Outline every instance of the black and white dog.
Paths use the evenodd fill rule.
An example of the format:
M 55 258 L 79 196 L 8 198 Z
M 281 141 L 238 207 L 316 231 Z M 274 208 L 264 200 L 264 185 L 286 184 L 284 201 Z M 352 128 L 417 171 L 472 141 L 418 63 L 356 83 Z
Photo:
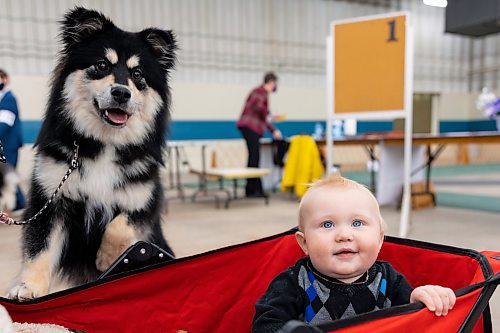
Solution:
M 35 145 L 36 151 L 29 201 L 25 216 L 29 218 L 39 212 L 54 192 L 68 169 L 74 156 L 75 144 L 79 146 L 79 164 L 63 185 L 59 194 L 48 208 L 32 222 L 23 227 L 23 267 L 16 285 L 9 291 L 9 298 L 31 299 L 65 287 L 78 285 L 95 279 L 128 247 L 139 240 L 149 241 L 172 253 L 162 233 L 161 220 L 163 192 L 159 176 L 165 132 L 169 117 L 170 94 L 168 85 L 169 71 L 174 67 L 176 44 L 173 32 L 151 28 L 135 33 L 123 31 L 99 12 L 78 7 L 67 13 L 61 23 L 63 47 L 52 78 L 50 95 L 41 131 Z

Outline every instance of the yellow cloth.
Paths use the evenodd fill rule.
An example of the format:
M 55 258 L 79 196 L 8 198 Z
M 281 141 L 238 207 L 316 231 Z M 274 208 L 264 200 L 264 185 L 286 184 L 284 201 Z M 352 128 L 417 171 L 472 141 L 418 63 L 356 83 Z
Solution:
M 324 168 L 322 164 L 318 148 L 311 136 L 303 135 L 299 135 L 292 138 L 288 152 L 288 156 L 284 167 L 284 171 L 281 186 L 281 191 L 284 192 L 289 191 L 292 187 L 295 193 L 298 197 L 302 197 L 307 189 L 309 184 L 316 180 L 321 178 L 324 172 Z

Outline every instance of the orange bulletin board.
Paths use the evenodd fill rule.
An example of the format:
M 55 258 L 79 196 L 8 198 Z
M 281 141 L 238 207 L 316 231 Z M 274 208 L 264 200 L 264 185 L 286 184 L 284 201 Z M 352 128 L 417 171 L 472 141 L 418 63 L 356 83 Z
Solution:
M 333 67 L 334 110 L 335 114 L 405 110 L 405 43 L 406 15 L 387 17 L 351 22 L 332 24 L 334 58 Z

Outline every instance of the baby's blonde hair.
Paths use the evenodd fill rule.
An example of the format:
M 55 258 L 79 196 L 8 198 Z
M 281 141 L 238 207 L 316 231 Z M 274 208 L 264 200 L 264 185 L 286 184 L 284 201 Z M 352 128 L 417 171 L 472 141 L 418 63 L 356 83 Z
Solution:
M 323 179 L 317 180 L 310 184 L 308 189 L 302 198 L 299 205 L 299 229 L 303 230 L 302 226 L 304 218 L 304 199 L 308 197 L 311 193 L 319 189 L 328 188 L 339 188 L 343 187 L 352 188 L 358 189 L 367 193 L 374 199 L 377 204 L 378 210 L 379 219 L 381 230 L 381 235 L 384 235 L 385 229 L 385 222 L 382 217 L 380 211 L 377 200 L 371 191 L 363 185 L 355 181 L 341 176 L 340 173 L 335 173 Z

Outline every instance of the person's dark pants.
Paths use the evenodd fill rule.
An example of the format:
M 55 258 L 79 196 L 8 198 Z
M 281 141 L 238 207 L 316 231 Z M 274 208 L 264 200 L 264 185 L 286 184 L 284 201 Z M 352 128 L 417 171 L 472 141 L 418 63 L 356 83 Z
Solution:
M 260 152 L 260 140 L 259 142 L 261 136 L 257 133 L 247 128 L 240 128 L 243 138 L 245 139 L 248 151 L 248 160 L 247 167 L 252 167 L 259 168 Z M 248 178 L 246 183 L 245 194 L 248 196 L 254 196 L 263 194 L 262 182 L 260 178 Z

